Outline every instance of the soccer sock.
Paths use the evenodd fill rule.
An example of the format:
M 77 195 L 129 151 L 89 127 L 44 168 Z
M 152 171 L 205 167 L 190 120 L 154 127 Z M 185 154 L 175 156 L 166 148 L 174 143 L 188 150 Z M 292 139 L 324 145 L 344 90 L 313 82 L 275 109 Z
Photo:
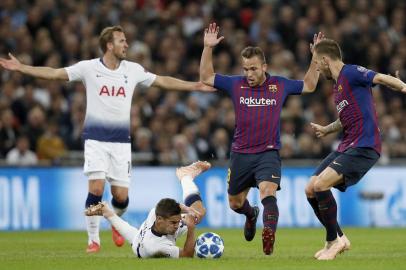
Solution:
M 190 194 L 189 196 L 185 198 L 184 202 L 186 206 L 190 207 L 191 205 L 197 201 L 202 201 L 202 200 L 199 194 Z
M 320 213 L 317 200 L 316 198 L 310 198 L 308 197 L 307 199 L 309 203 L 313 209 L 316 216 L 322 225 L 325 227 L 324 221 L 322 219 L 320 215 Z M 343 233 L 337 221 L 337 233 L 339 236 L 340 238 L 343 234 Z
M 119 202 L 113 197 L 111 201 L 112 206 L 114 211 L 119 217 L 123 215 L 127 209 L 127 207 L 129 203 L 129 199 L 127 196 L 127 199 L 123 202 Z
M 264 207 L 263 214 L 263 221 L 264 227 L 268 227 L 271 228 L 273 232 L 276 232 L 279 214 L 277 203 L 277 200 L 275 196 L 269 196 L 267 197 L 266 197 L 261 201 Z
M 315 195 L 318 202 L 319 211 L 321 217 L 324 222 L 327 233 L 326 240 L 331 242 L 337 238 L 337 207 L 336 202 L 330 190 L 326 190 L 328 191 L 315 192 Z
M 116 215 L 110 216 L 112 217 L 107 218 L 108 220 L 115 229 L 131 244 L 135 237 L 138 231 L 138 229 L 132 226 L 128 223 L 126 222 L 118 216 Z
M 199 194 L 199 192 L 198 188 L 194 182 L 193 179 L 193 177 L 189 175 L 186 175 L 180 179 L 183 193 L 183 201 L 185 201 L 187 197 L 188 197 L 193 194 Z
M 96 242 L 100 244 L 99 232 L 100 216 L 86 216 L 86 221 L 88 236 L 88 244 L 92 244 L 92 241 Z M 89 192 L 87 197 L 85 205 L 87 209 L 90 205 L 95 205 L 100 202 L 101 202 L 102 198 L 102 196 L 98 196 L 93 194 Z
M 252 219 L 255 215 L 254 208 L 250 206 L 250 205 L 247 199 L 246 199 L 243 204 L 242 207 L 237 209 L 233 209 L 236 213 L 243 214 L 249 219 Z

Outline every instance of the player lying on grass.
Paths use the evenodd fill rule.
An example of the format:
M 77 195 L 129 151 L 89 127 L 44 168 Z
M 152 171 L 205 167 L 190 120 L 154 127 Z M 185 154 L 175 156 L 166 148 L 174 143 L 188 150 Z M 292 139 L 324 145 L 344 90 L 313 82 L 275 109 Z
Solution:
M 155 208 L 151 210 L 147 218 L 138 229 L 130 225 L 122 219 L 104 202 L 91 206 L 85 210 L 85 215 L 90 216 L 104 216 L 132 246 L 132 250 L 138 258 L 165 257 L 175 258 L 184 257 L 194 257 L 194 251 L 195 237 L 194 233 L 196 224 L 198 224 L 205 214 L 205 210 L 197 187 L 194 182 L 195 177 L 210 168 L 211 164 L 207 162 L 199 161 L 188 166 L 177 168 L 176 174 L 182 185 L 184 204 L 179 203 L 172 199 L 166 198 L 159 201 Z M 186 241 L 183 248 L 176 247 L 176 242 L 177 238 L 186 233 L 187 231 Z M 183 218 L 181 214 L 185 214 Z
M 406 93 L 406 84 L 399 79 L 388 75 L 378 73 L 360 66 L 343 64 L 340 46 L 334 40 L 324 39 L 315 45 L 313 58 L 317 65 L 318 70 L 329 80 L 334 80 L 333 96 L 339 118 L 338 120 L 326 126 L 322 126 L 311 123 L 317 137 L 322 137 L 330 133 L 342 131 L 343 135 L 341 142 L 337 150 L 328 155 L 321 163 L 308 183 L 305 191 L 309 202 L 318 218 L 326 229 L 326 246 L 315 254 L 315 258 L 319 260 L 333 260 L 338 254 L 350 248 L 350 243 L 343 233 L 337 221 L 337 207 L 335 199 L 331 191 L 332 186 L 343 192 L 349 187 L 358 183 L 361 179 L 379 159 L 381 150 L 381 140 L 371 88 L 376 84 L 384 85 L 392 89 Z

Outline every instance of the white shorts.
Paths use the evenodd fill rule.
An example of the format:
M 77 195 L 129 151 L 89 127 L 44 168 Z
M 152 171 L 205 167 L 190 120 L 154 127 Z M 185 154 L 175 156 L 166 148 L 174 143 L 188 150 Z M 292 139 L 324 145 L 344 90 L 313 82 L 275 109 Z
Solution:
M 107 180 L 111 185 L 125 187 L 130 187 L 131 167 L 131 143 L 126 143 L 104 142 L 93 140 L 85 140 L 84 149 L 84 173 L 90 180 L 101 179 Z

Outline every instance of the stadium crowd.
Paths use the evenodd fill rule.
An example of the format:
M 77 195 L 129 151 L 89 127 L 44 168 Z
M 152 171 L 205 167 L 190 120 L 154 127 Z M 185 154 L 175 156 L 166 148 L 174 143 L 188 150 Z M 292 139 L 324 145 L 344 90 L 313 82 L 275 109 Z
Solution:
M 241 74 L 240 51 L 248 45 L 260 46 L 266 54 L 270 74 L 302 79 L 311 59 L 309 45 L 315 32 L 321 31 L 328 37 L 336 40 L 342 47 L 345 62 L 364 66 L 380 72 L 393 74 L 399 69 L 402 80 L 406 79 L 406 2 L 391 0 L 322 0 L 318 1 L 306 0 L 289 1 L 261 0 L 242 1 L 238 0 L 208 1 L 134 0 L 79 1 L 67 0 L 1 0 L 0 5 L 0 56 L 5 58 L 10 51 L 23 62 L 37 66 L 64 67 L 82 60 L 100 56 L 98 35 L 104 27 L 118 24 L 124 27 L 129 48 L 127 53 L 128 59 L 139 63 L 151 72 L 194 81 L 199 80 L 199 65 L 203 44 L 203 30 L 212 20 L 218 23 L 225 38 L 215 51 L 214 62 L 216 72 L 224 74 Z M 222 93 L 194 93 L 165 92 L 155 88 L 137 89 L 134 95 L 131 116 L 132 148 L 137 157 L 134 164 L 159 165 L 174 165 L 187 164 L 198 159 L 227 161 L 234 127 L 234 114 L 231 99 Z M 70 151 L 83 151 L 81 134 L 85 111 L 85 93 L 83 84 L 40 80 L 0 70 L 0 158 L 12 164 L 32 165 L 37 164 L 60 164 L 60 160 Z M 338 135 L 330 135 L 320 140 L 316 138 L 309 123 L 327 124 L 338 118 L 332 98 L 332 82 L 320 78 L 317 92 L 306 96 L 290 96 L 282 112 L 281 133 L 282 148 L 280 152 L 282 158 L 324 158 L 337 144 Z M 402 117 L 406 115 L 405 96 L 377 86 L 373 91 L 384 144 L 381 162 L 385 164 L 392 158 L 406 157 L 406 122 Z

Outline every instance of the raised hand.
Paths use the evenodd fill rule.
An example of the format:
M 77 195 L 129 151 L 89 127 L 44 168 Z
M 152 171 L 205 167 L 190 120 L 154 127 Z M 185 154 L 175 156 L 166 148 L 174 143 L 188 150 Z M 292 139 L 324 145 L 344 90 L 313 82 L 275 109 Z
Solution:
M 21 67 L 21 64 L 18 59 L 14 57 L 11 53 L 7 54 L 9 55 L 10 59 L 8 59 L 0 58 L 0 66 L 4 68 L 5 69 L 12 71 L 19 71 Z
M 207 47 L 213 47 L 217 45 L 224 37 L 222 36 L 218 37 L 219 31 L 219 26 L 216 25 L 216 23 L 211 23 L 208 28 L 205 29 L 204 36 L 204 46 Z
M 323 33 L 321 32 L 317 33 L 319 34 L 314 34 L 313 41 L 313 43 L 310 43 L 310 50 L 313 55 L 314 50 L 314 46 L 320 42 L 321 40 L 325 39 L 325 37 Z
M 314 123 L 310 123 L 310 124 L 312 128 L 315 132 L 316 136 L 319 138 L 323 137 L 327 135 L 327 132 L 325 127 Z

